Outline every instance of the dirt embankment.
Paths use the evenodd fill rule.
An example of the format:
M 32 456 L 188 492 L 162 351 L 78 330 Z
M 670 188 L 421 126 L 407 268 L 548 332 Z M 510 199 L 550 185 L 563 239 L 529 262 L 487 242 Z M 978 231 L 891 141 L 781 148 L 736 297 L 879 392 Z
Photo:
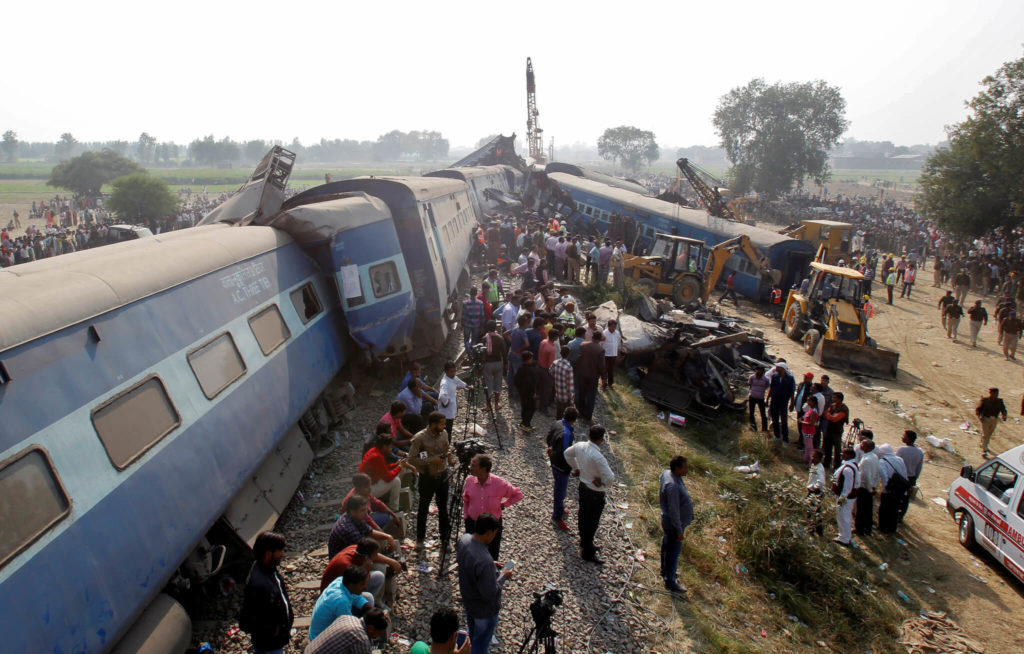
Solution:
M 770 351 L 786 358 L 795 377 L 807 371 L 830 374 L 833 387 L 844 392 L 853 417 L 859 418 L 874 432 L 876 443 L 890 443 L 897 448 L 904 429 L 916 429 L 927 459 L 919 484 L 921 490 L 897 536 L 906 545 L 878 536 L 859 540 L 862 555 L 887 562 L 891 584 L 907 590 L 912 608 L 946 611 L 973 637 L 986 643 L 990 652 L 1024 651 L 1024 638 L 1017 617 L 1024 606 L 1024 585 L 1008 574 L 996 560 L 980 551 L 971 552 L 958 545 L 955 524 L 941 503 L 964 461 L 976 466 L 982 461 L 974 407 L 990 386 L 997 386 L 1010 411 L 1010 421 L 1000 424 L 993 437 L 992 450 L 999 452 L 1019 444 L 1024 436 L 1019 410 L 1024 384 L 1024 352 L 1018 360 L 1006 361 L 997 342 L 994 321 L 983 327 L 977 348 L 971 348 L 966 320 L 962 321 L 959 343 L 947 338 L 936 303 L 946 290 L 932 287 L 932 269 L 930 261 L 909 299 L 896 297 L 892 306 L 885 304 L 885 291 L 874 293 L 878 313 L 868 328 L 880 344 L 901 352 L 897 381 L 872 380 L 866 385 L 848 375 L 816 366 L 800 345 L 783 337 L 776 324 L 760 316 L 747 316 L 771 338 Z M 932 447 L 923 440 L 927 434 L 952 440 L 956 455 Z M 996 298 L 970 295 L 969 303 L 981 298 L 991 315 Z

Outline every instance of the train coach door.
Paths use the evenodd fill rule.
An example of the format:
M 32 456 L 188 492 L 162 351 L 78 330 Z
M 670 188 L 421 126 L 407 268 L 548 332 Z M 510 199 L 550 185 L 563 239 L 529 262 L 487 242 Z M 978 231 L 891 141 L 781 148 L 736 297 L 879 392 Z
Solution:
M 445 254 L 441 247 L 442 242 L 440 238 L 436 223 L 434 212 L 431 204 L 427 203 L 426 207 L 431 229 L 431 237 L 433 240 L 432 246 L 436 248 L 437 256 L 440 260 L 440 264 L 445 276 L 444 283 L 445 289 L 452 287 L 450 276 L 447 265 Z

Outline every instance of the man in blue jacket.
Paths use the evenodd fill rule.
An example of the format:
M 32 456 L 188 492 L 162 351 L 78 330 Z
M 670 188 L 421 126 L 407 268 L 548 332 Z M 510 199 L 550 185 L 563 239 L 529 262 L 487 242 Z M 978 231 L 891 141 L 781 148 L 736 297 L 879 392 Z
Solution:
M 774 438 L 781 438 L 783 442 L 789 443 L 788 413 L 789 408 L 793 400 L 796 386 L 794 378 L 789 372 L 785 362 L 778 362 L 774 369 L 769 386 L 769 410 Z
M 693 505 L 683 480 L 688 471 L 688 462 L 684 456 L 676 456 L 671 459 L 669 469 L 662 472 L 660 478 L 660 491 L 659 495 L 663 533 L 661 548 L 661 572 L 666 588 L 673 592 L 687 592 L 677 581 L 677 567 L 685 529 L 693 521 Z

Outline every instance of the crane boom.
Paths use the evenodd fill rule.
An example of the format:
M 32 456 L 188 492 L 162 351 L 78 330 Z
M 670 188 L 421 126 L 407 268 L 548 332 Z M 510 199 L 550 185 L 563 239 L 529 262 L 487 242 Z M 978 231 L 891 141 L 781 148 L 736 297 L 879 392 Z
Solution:
M 711 215 L 736 221 L 737 217 L 722 197 L 718 190 L 708 184 L 701 178 L 693 165 L 685 158 L 679 158 L 677 162 L 677 166 L 703 201 Z
M 527 130 L 528 155 L 536 161 L 541 161 L 545 160 L 542 134 L 543 130 L 539 126 L 538 118 L 539 114 L 536 103 L 536 89 L 535 78 L 531 58 L 528 57 L 526 71 L 527 93 L 527 107 L 528 111 Z

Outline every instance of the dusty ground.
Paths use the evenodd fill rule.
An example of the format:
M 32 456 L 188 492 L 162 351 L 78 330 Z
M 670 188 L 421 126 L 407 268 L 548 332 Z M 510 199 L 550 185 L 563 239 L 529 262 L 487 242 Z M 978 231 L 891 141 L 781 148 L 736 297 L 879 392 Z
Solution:
M 873 391 L 847 374 L 818 367 L 798 344 L 785 338 L 773 322 L 759 315 L 747 316 L 771 338 L 769 351 L 785 357 L 797 378 L 807 371 L 829 374 L 836 389 L 844 392 L 853 417 L 862 419 L 876 435 L 876 442 L 897 445 L 904 429 L 915 428 L 927 459 L 919 484 L 921 490 L 897 536 L 907 545 L 878 536 L 859 540 L 860 550 L 850 555 L 864 558 L 864 564 L 887 562 L 893 587 L 905 589 L 912 608 L 946 611 L 972 636 L 987 643 L 987 652 L 1024 652 L 1024 636 L 1015 617 L 1024 607 L 1024 585 L 1008 574 L 996 560 L 979 550 L 970 552 L 958 544 L 955 523 L 935 499 L 944 499 L 963 462 L 977 465 L 981 460 L 977 420 L 972 410 L 990 386 L 998 386 L 1010 411 L 1010 421 L 1000 424 L 993 438 L 993 451 L 1003 451 L 1020 443 L 1024 435 L 1019 416 L 1019 401 L 1024 390 L 1021 361 L 1006 361 L 996 341 L 994 322 L 983 328 L 977 349 L 971 349 L 965 325 L 959 344 L 947 339 L 940 323 L 937 303 L 945 289 L 932 288 L 930 263 L 909 300 L 896 298 L 892 307 L 884 304 L 884 294 L 874 296 L 882 301 L 869 329 L 879 343 L 900 351 L 899 375 L 896 381 L 871 380 Z M 923 442 L 926 434 L 951 438 L 957 454 L 948 453 Z M 981 298 L 991 314 L 995 298 L 971 295 L 969 302 Z M 970 431 L 960 430 L 963 422 L 970 421 Z

